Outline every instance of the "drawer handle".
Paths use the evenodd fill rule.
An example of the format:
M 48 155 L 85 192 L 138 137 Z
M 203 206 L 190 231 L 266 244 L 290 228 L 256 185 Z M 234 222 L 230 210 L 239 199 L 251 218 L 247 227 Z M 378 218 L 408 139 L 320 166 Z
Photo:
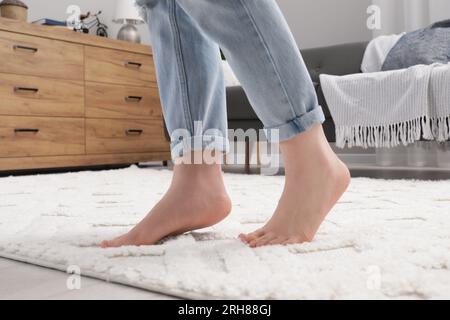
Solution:
M 37 134 L 39 131 L 39 129 L 29 128 L 17 128 L 13 130 L 15 131 L 13 132 L 18 133 L 30 133 Z
M 141 68 L 142 64 L 142 63 L 130 61 L 125 61 L 125 66 L 128 67 L 137 68 L 137 69 Z
M 20 45 L 14 45 L 13 47 L 15 51 L 20 50 L 27 51 L 32 53 L 36 53 L 38 52 L 38 48 L 31 47 Z
M 143 98 L 144 97 L 136 96 L 127 96 L 126 98 L 125 96 L 125 101 L 128 102 L 140 102 Z
M 37 88 L 19 87 L 15 87 L 14 90 L 17 93 L 38 93 L 39 91 L 39 89 Z
M 126 135 L 131 136 L 138 136 L 142 135 L 144 131 L 141 129 L 129 129 L 125 130 Z

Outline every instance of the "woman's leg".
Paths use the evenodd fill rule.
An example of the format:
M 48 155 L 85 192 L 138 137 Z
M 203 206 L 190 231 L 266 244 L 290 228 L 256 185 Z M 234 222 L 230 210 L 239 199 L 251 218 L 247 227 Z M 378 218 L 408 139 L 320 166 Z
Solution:
M 323 220 L 347 188 L 350 178 L 348 170 L 333 152 L 328 143 L 321 126 L 324 116 L 307 70 L 290 30 L 275 0 L 176 0 L 179 4 L 198 24 L 204 33 L 220 45 L 246 92 L 256 112 L 268 130 L 268 138 L 275 129 L 281 141 L 280 146 L 286 169 L 286 181 L 284 191 L 272 219 L 261 229 L 247 235 L 241 235 L 241 239 L 253 246 L 286 243 L 297 243 L 312 240 Z
M 223 93 L 223 88 L 209 78 L 218 75 L 222 78 L 220 69 L 212 54 L 205 57 L 202 45 L 213 46 L 208 38 L 219 43 L 247 93 L 256 112 L 268 130 L 268 138 L 275 129 L 281 140 L 280 144 L 286 168 L 286 182 L 284 191 L 274 216 L 263 228 L 241 238 L 252 246 L 272 244 L 302 242 L 311 240 L 325 217 L 346 189 L 349 182 L 348 170 L 332 151 L 320 126 L 324 117 L 306 68 L 284 18 L 274 0 L 139 0 L 148 4 L 149 16 L 155 38 L 153 42 L 161 94 L 167 125 L 172 134 L 172 148 L 174 157 L 189 154 L 184 146 L 191 146 L 189 141 L 182 144 L 178 142 L 177 128 L 188 131 L 199 150 L 209 148 L 220 151 L 226 149 L 222 134 L 207 134 L 208 129 L 220 129 L 226 127 L 224 96 L 222 101 L 223 105 L 208 103 L 209 108 L 202 108 L 202 104 L 189 104 L 196 96 L 201 102 L 214 101 L 217 94 Z M 105 242 L 103 246 L 118 246 L 128 244 L 151 244 L 168 234 L 177 233 L 212 224 L 226 216 L 231 208 L 224 188 L 219 165 L 183 166 L 176 166 L 172 186 L 168 193 L 149 215 L 130 233 L 111 242 Z M 195 130 L 194 120 L 209 120 L 204 123 L 203 130 Z M 212 196 L 214 206 L 208 206 L 209 201 L 201 202 L 202 194 L 207 199 Z M 186 54 L 190 57 L 189 65 L 182 59 Z M 197 204 L 201 209 L 192 208 L 191 204 Z M 173 58 L 168 62 L 165 55 Z M 191 195 L 197 188 L 199 193 Z M 195 218 L 192 224 L 191 214 Z
M 172 139 L 171 147 L 173 158 L 186 160 L 184 164 L 175 165 L 171 186 L 163 198 L 138 225 L 125 235 L 102 243 L 102 247 L 115 247 L 127 245 L 147 245 L 155 243 L 165 236 L 178 234 L 215 224 L 225 218 L 231 210 L 231 204 L 224 186 L 219 158 L 227 148 L 227 129 L 224 82 L 218 45 L 208 39 L 193 21 L 177 4 L 175 0 L 140 0 L 145 6 L 153 36 L 152 42 L 163 109 L 167 127 Z M 188 158 L 202 158 L 202 152 L 206 149 L 213 150 L 211 154 L 218 157 L 209 164 L 189 164 Z

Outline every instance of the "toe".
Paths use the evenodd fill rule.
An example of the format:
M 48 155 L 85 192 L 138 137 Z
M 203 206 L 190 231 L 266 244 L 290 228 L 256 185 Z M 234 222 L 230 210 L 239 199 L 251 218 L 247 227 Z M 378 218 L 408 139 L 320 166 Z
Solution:
M 249 241 L 248 244 L 251 248 L 256 248 L 259 240 L 260 240 L 260 238 L 256 238 L 254 239 Z
M 104 248 L 115 248 L 120 247 L 126 245 L 126 236 L 121 236 L 111 240 L 106 240 L 101 243 L 101 247 Z
M 282 236 L 278 237 L 277 237 L 272 240 L 268 242 L 268 245 L 280 245 L 284 243 L 287 239 L 286 237 L 280 237 Z
M 269 242 L 273 241 L 276 237 L 276 235 L 272 233 L 267 233 L 251 242 L 251 247 L 259 247 L 263 246 L 268 245 Z
M 265 233 L 264 229 L 261 228 L 245 236 L 247 241 L 245 242 L 249 243 L 263 236 Z
M 114 239 L 112 240 L 105 240 L 101 242 L 101 248 L 106 249 L 106 248 L 110 248 L 117 247 L 116 242 L 118 240 Z
M 248 243 L 248 240 L 247 235 L 242 233 L 242 234 L 239 235 L 239 239 L 243 242 L 246 243 Z
M 109 241 L 107 240 L 103 240 L 100 245 L 101 248 L 108 248 L 109 246 Z

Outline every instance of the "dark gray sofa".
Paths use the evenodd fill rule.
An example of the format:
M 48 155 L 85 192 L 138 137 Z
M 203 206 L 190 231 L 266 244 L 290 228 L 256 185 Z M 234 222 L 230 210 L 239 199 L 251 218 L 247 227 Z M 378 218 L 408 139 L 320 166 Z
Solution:
M 326 118 L 324 125 L 324 129 L 327 137 L 330 142 L 335 142 L 335 129 L 333 121 L 322 91 L 320 84 L 319 76 L 323 73 L 335 75 L 343 75 L 357 73 L 361 72 L 360 68 L 367 43 L 353 43 L 327 47 L 303 50 L 301 51 L 311 77 L 316 89 L 320 105 L 323 107 Z M 240 128 L 246 130 L 250 128 L 259 129 L 263 127 L 252 108 L 247 98 L 245 93 L 241 87 L 229 87 L 227 90 L 227 97 L 228 119 L 230 129 L 236 129 Z

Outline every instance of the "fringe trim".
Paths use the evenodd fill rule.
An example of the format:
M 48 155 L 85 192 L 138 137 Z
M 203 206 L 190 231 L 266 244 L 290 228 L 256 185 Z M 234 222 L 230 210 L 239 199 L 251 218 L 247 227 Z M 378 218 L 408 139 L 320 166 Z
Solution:
M 449 140 L 450 138 L 450 116 L 446 117 L 441 117 L 436 119 L 432 119 L 431 122 L 431 131 L 432 135 L 436 141 L 440 142 L 444 142 Z
M 336 146 L 343 149 L 347 144 L 349 148 L 356 147 L 360 147 L 367 148 L 372 147 L 379 148 L 384 147 L 389 148 L 398 146 L 402 144 L 406 146 L 422 139 L 431 140 L 435 140 L 439 142 L 443 142 L 450 139 L 450 116 L 430 119 L 429 117 L 425 116 L 416 119 L 399 123 L 375 126 L 336 126 Z

